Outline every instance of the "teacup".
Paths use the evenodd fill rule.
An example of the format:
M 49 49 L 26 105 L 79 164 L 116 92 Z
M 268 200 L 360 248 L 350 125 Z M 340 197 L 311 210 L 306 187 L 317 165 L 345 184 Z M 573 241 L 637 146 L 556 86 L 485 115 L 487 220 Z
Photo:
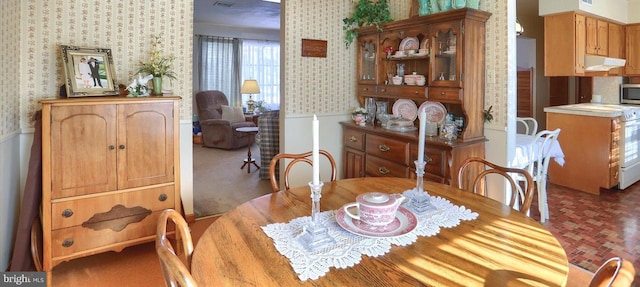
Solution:
M 421 49 L 419 49 L 419 54 L 423 55 L 428 53 L 428 50 L 425 48 Z
M 401 85 L 403 81 L 403 77 L 398 76 L 394 76 L 392 79 L 392 83 L 395 85 Z
M 406 75 L 405 74 L 404 79 L 405 84 L 410 85 L 415 85 L 416 83 L 416 79 L 414 75 Z
M 366 224 L 373 226 L 380 226 L 387 225 L 393 222 L 396 217 L 397 210 L 406 198 L 400 194 L 389 194 L 378 192 L 370 192 L 359 195 L 356 199 L 356 202 L 350 203 L 343 206 L 346 215 L 354 219 L 359 220 Z M 354 215 L 349 208 L 356 207 L 358 212 Z
M 406 53 L 411 56 L 412 55 L 414 55 L 416 51 L 412 49 L 408 49 L 410 50 L 406 50 Z
M 395 52 L 395 56 L 400 57 L 401 57 L 405 56 L 405 52 L 403 51 L 399 51 L 401 50 Z

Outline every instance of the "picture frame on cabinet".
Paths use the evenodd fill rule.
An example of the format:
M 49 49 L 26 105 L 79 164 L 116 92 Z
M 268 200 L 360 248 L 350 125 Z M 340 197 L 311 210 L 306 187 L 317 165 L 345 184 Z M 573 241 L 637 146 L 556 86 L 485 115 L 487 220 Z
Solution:
M 119 95 L 119 90 L 116 82 L 111 49 L 105 48 L 91 48 L 66 45 L 61 45 L 62 58 L 65 75 L 66 97 L 110 96 Z

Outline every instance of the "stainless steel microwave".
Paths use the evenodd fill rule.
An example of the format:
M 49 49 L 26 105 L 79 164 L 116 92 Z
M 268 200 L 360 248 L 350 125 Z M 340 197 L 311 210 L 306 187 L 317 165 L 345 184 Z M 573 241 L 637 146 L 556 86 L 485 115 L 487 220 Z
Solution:
M 622 103 L 633 104 L 640 104 L 640 84 L 621 84 L 620 87 L 620 102 Z

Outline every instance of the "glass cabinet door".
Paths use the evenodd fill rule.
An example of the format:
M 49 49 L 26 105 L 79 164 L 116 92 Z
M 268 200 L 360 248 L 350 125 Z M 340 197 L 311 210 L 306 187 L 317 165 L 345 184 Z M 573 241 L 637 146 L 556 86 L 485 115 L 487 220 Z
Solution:
M 358 37 L 358 82 L 361 84 L 376 84 L 377 82 L 378 49 L 377 42 L 378 34 L 375 34 Z
M 460 71 L 462 70 L 460 66 L 462 62 L 460 56 L 462 51 L 458 51 L 458 47 L 461 47 L 460 43 L 461 39 L 460 35 L 461 21 L 453 21 L 431 26 L 432 44 L 432 72 L 430 76 L 430 86 L 459 87 L 462 75 Z

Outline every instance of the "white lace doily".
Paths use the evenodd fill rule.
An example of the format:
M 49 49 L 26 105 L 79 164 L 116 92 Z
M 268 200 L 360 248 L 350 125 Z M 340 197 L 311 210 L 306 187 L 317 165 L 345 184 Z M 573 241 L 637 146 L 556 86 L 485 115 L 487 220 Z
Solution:
M 386 254 L 390 250 L 391 245 L 406 246 L 416 241 L 418 236 L 432 236 L 438 234 L 442 227 L 449 228 L 459 225 L 462 220 L 475 220 L 479 215 L 463 206 L 457 206 L 445 199 L 440 197 L 429 196 L 431 205 L 435 208 L 421 214 L 416 214 L 418 221 L 417 227 L 412 231 L 399 237 L 387 238 L 369 238 L 350 233 L 338 225 L 335 219 L 335 211 L 329 211 L 321 212 L 318 216 L 318 221 L 328 228 L 329 235 L 333 237 L 337 243 L 329 247 L 312 252 L 308 251 L 294 239 L 300 234 L 303 227 L 311 221 L 311 216 L 296 218 L 287 223 L 276 223 L 261 227 L 268 237 L 273 239 L 276 249 L 283 255 L 289 259 L 294 270 L 302 281 L 309 279 L 315 280 L 328 272 L 331 267 L 340 268 L 345 268 L 353 266 L 361 261 L 362 255 L 374 257 Z M 414 190 L 405 190 L 404 195 L 409 199 L 419 194 Z

